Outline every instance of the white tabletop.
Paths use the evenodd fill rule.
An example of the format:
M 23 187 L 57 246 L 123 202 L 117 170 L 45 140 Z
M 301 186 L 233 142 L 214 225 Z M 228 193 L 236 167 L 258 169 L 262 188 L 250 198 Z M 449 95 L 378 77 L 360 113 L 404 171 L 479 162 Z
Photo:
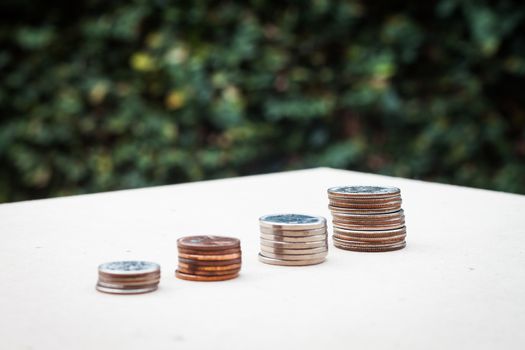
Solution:
M 0 205 L 0 270 L 2 285 L 0 293 L 0 349 L 266 349 L 472 349 L 523 349 L 525 340 L 525 196 L 322 168 L 309 170 L 187 184 Z M 258 217 L 268 213 L 291 212 L 321 215 L 330 220 L 326 190 L 330 186 L 351 184 L 393 185 L 401 188 L 407 224 L 407 249 L 385 253 L 361 253 L 339 250 L 331 245 L 327 261 L 320 265 L 305 267 L 266 266 L 258 261 L 259 242 Z M 240 278 L 224 282 L 204 283 L 179 280 L 174 277 L 177 260 L 176 238 L 195 234 L 227 235 L 241 238 L 243 265 Z M 159 291 L 133 296 L 108 295 L 95 291 L 98 264 L 119 259 L 144 259 L 158 262 L 163 268 Z

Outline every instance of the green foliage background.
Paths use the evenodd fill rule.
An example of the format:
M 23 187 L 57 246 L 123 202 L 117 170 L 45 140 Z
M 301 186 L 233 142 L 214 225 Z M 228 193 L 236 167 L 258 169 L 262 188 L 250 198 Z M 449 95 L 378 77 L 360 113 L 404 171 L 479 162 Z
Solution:
M 48 2 L 6 0 L 0 6 L 0 202 L 162 184 L 317 166 L 327 166 L 525 193 L 525 8 L 520 1 L 473 1 L 451 0 L 427 1 L 164 1 L 160 0 Z

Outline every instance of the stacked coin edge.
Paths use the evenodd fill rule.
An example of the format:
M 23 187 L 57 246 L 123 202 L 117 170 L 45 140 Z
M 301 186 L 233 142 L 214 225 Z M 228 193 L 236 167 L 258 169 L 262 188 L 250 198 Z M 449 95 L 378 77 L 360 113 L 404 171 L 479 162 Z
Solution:
M 322 217 L 298 214 L 273 214 L 263 216 L 259 219 L 260 227 L 260 247 L 259 260 L 264 263 L 272 265 L 291 266 L 303 266 L 319 264 L 325 261 L 328 251 L 326 220 Z
M 329 206 L 333 220 L 333 242 L 335 247 L 346 250 L 365 252 L 383 252 L 403 249 L 406 245 L 406 231 L 404 211 L 401 207 L 401 191 L 395 187 L 363 186 L 341 186 L 328 188 Z
M 177 242 L 178 250 L 178 267 L 175 273 L 176 277 L 183 280 L 207 282 L 229 280 L 238 277 L 241 269 L 242 261 L 242 253 L 239 240 L 235 238 L 218 236 L 189 236 L 180 238 Z M 202 239 L 201 243 L 187 244 L 192 240 L 197 241 Z M 223 244 L 213 245 L 214 242 L 221 242 Z
M 155 263 L 144 261 L 115 261 L 99 265 L 98 270 L 98 280 L 96 285 L 96 289 L 101 292 L 112 294 L 140 294 L 152 292 L 157 290 L 160 279 L 160 266 Z

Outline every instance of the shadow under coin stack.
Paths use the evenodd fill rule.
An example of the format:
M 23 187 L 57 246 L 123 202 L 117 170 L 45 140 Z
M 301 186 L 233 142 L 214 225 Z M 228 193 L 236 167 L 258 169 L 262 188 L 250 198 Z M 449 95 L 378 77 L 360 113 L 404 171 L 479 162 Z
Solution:
M 318 264 L 323 262 L 327 256 L 328 246 L 327 242 L 326 219 L 320 217 L 296 214 L 281 214 L 277 215 L 269 215 L 259 218 L 261 235 L 261 251 L 259 254 L 259 260 L 264 263 L 275 265 L 294 266 L 301 266 Z
M 222 281 L 237 278 L 241 268 L 241 258 L 242 254 L 239 239 L 227 237 L 213 236 L 190 236 L 178 239 L 177 243 L 178 247 L 178 268 L 176 272 L 176 277 L 186 280 L 197 281 Z
M 403 249 L 406 245 L 406 232 L 404 212 L 401 208 L 401 198 L 400 189 L 393 187 L 361 186 L 347 186 L 345 187 L 336 187 L 328 189 L 329 207 L 333 217 L 333 238 L 334 246 L 347 250 L 365 252 L 382 252 Z
M 160 279 L 160 266 L 154 263 L 142 261 L 117 261 L 99 265 L 98 271 L 99 276 L 96 288 L 99 291 L 114 294 L 140 294 L 155 291 L 158 287 Z

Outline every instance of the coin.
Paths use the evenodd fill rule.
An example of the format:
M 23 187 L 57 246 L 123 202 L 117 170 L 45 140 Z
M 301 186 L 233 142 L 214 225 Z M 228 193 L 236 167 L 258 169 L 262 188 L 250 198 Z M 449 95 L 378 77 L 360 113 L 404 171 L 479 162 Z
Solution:
M 284 260 L 269 258 L 264 256 L 259 253 L 259 260 L 264 263 L 273 265 L 290 266 L 303 266 L 319 264 L 325 261 L 326 258 L 309 259 L 305 260 Z
M 349 245 L 343 244 L 339 242 L 334 242 L 334 246 L 341 249 L 354 251 L 361 252 L 382 252 L 398 250 L 402 249 L 406 247 L 406 242 L 404 241 L 399 243 L 381 247 L 363 246 Z
M 215 271 L 205 271 L 192 269 L 188 269 L 180 266 L 178 266 L 177 270 L 183 273 L 190 274 L 208 276 L 229 275 L 233 274 L 238 273 L 240 272 L 240 268 L 233 269 L 229 270 Z
M 334 221 L 333 224 L 334 227 L 348 229 L 367 231 L 376 230 L 384 230 L 395 229 L 403 227 L 405 225 L 404 221 L 402 222 L 392 224 L 388 225 L 355 225 L 343 224 L 339 222 Z
M 364 197 L 369 198 L 383 198 L 398 195 L 400 192 L 399 188 L 393 187 L 369 186 L 339 186 L 337 187 L 333 187 L 328 189 L 328 194 L 333 197 L 355 197 L 360 198 Z
M 177 244 L 179 248 L 198 250 L 209 251 L 223 250 L 227 249 L 240 248 L 240 241 L 236 238 L 218 236 L 204 235 L 199 236 L 190 236 L 181 238 L 177 240 Z
M 399 203 L 403 201 L 400 195 L 392 196 L 394 197 L 376 198 L 369 198 L 363 197 L 365 198 L 345 197 L 333 197 L 329 195 L 329 202 L 334 203 L 340 203 L 343 205 L 383 205 L 387 205 L 395 203 Z M 338 205 L 333 204 L 336 206 Z
M 99 265 L 98 272 L 109 275 L 127 276 L 138 275 L 143 275 L 148 273 L 160 271 L 160 266 L 155 263 L 144 261 L 116 261 Z
M 192 259 L 194 260 L 205 261 L 228 260 L 241 258 L 241 252 L 237 253 L 220 255 L 209 255 L 191 254 L 187 254 L 181 253 L 179 250 L 179 255 L 178 253 L 179 258 Z
M 328 247 L 327 245 L 323 247 L 318 248 L 298 249 L 286 249 L 270 247 L 262 245 L 261 246 L 261 253 L 267 252 L 276 254 L 299 255 L 312 254 L 326 252 L 328 251 Z
M 184 263 L 179 261 L 179 262 L 178 266 L 181 267 L 192 270 L 209 271 L 219 271 L 236 269 L 241 267 L 241 263 L 234 264 L 221 266 L 197 266 L 193 264 Z
M 299 237 L 290 237 L 275 235 L 262 234 L 259 236 L 263 239 L 272 241 L 283 242 L 300 242 L 298 243 L 307 242 L 318 242 L 325 241 L 327 237 L 326 234 L 313 236 Z
M 272 215 L 268 215 L 262 216 L 259 220 L 260 226 L 275 229 L 282 229 L 291 231 L 296 230 L 301 230 L 318 229 L 326 226 L 326 220 L 322 217 L 299 214 L 274 214 Z
M 116 261 L 99 265 L 98 270 L 98 280 L 96 285 L 96 289 L 102 292 L 114 294 L 135 294 L 144 293 L 156 290 L 160 279 L 160 266 L 155 263 L 144 261 Z
M 97 284 L 96 289 L 101 292 L 112 294 L 142 294 L 152 292 L 158 289 L 158 285 L 137 289 L 117 289 L 104 287 Z
M 209 276 L 199 275 L 189 274 L 183 273 L 177 270 L 176 273 L 176 277 L 180 279 L 192 281 L 199 281 L 203 282 L 214 281 L 223 281 L 231 279 L 238 277 L 238 273 L 231 274 L 227 275 L 223 275 Z
M 327 252 L 319 253 L 315 254 L 299 255 L 277 254 L 268 252 L 261 252 L 260 254 L 265 257 L 270 258 L 281 260 L 292 261 L 300 260 L 302 261 L 306 260 L 322 258 L 326 258 L 327 254 Z
M 217 250 L 210 250 L 210 251 L 194 249 L 187 249 L 178 247 L 178 252 L 184 254 L 190 254 L 203 256 L 212 255 L 217 255 L 236 254 L 240 254 L 242 253 L 240 247 L 231 249 Z
M 346 229 L 334 227 L 334 234 L 348 235 L 354 237 L 361 237 L 365 238 L 369 237 L 373 238 L 374 237 L 388 237 L 397 235 L 402 234 L 406 234 L 406 227 L 404 226 L 398 229 L 386 230 L 371 230 L 367 231 Z
M 342 241 L 353 242 L 370 242 L 391 243 L 400 241 L 404 241 L 406 237 L 406 234 L 388 237 L 381 237 L 369 238 L 355 237 L 343 235 L 341 235 L 334 233 L 332 238 L 336 238 Z
M 261 245 L 265 245 L 271 247 L 281 248 L 286 249 L 300 249 L 315 248 L 326 247 L 327 245 L 326 241 L 318 242 L 293 243 L 289 242 L 279 242 L 271 241 L 263 239 L 260 239 Z
M 241 258 L 226 260 L 219 260 L 209 261 L 197 260 L 182 258 L 179 256 L 178 260 L 179 262 L 196 266 L 226 266 L 236 264 L 240 264 L 241 262 Z
M 317 229 L 301 230 L 295 230 L 277 229 L 273 229 L 265 227 L 260 227 L 260 231 L 262 234 L 277 235 L 288 237 L 297 237 L 314 236 L 327 233 L 325 226 Z

